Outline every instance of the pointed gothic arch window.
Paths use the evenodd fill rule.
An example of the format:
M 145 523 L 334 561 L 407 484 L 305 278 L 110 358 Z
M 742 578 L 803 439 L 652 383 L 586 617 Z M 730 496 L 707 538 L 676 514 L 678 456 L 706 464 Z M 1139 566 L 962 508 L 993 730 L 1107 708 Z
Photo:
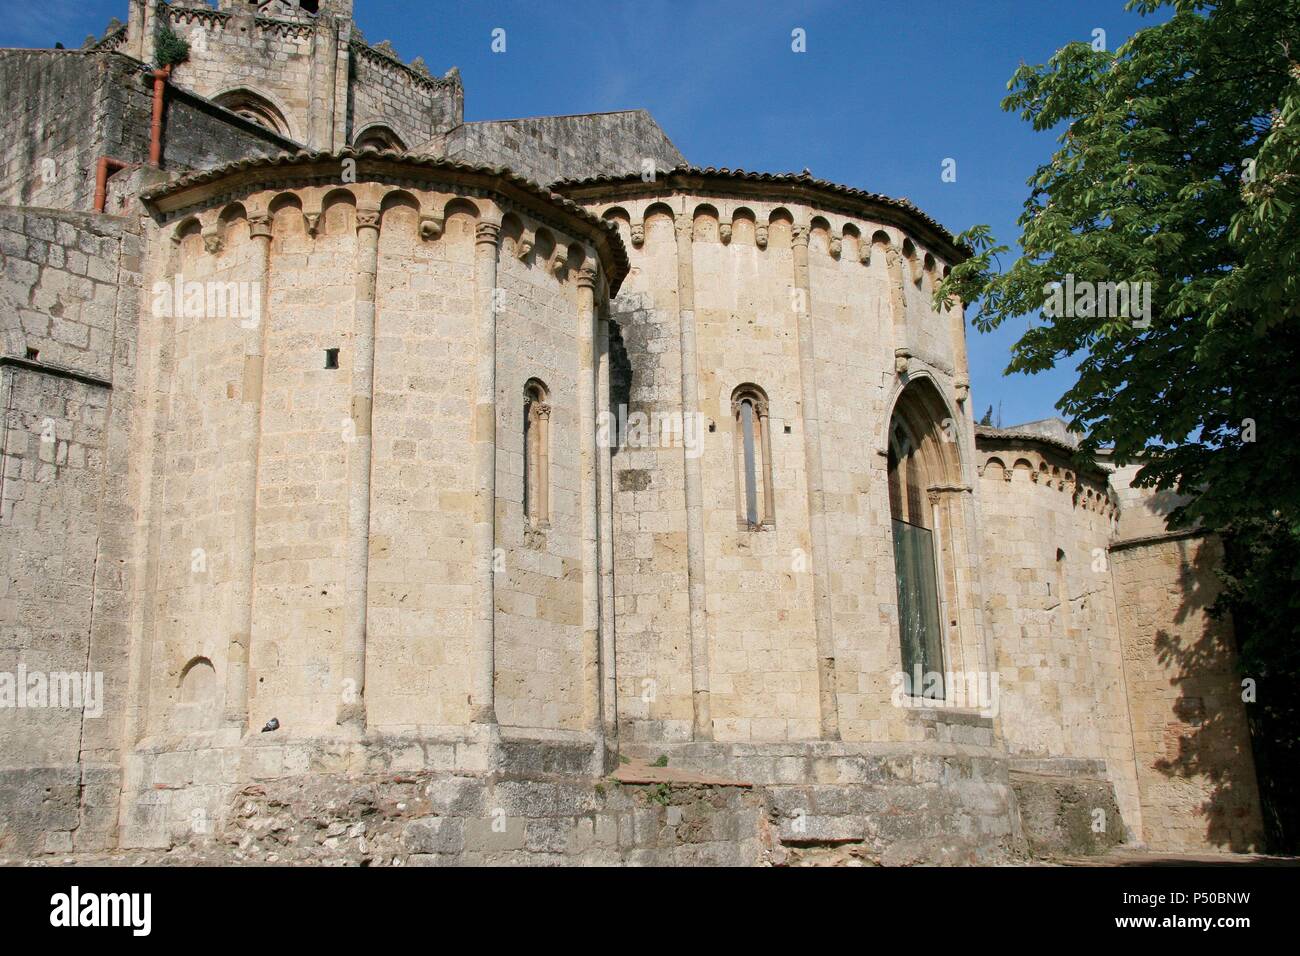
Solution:
M 535 378 L 529 380 L 524 391 L 523 437 L 524 457 L 524 513 L 526 521 L 533 527 L 545 527 L 549 522 L 549 425 L 551 410 L 548 391 L 544 383 Z
M 946 673 L 944 607 L 951 604 L 953 582 L 945 577 L 943 538 L 952 536 L 945 524 L 938 488 L 953 481 L 952 442 L 945 443 L 938 422 L 914 388 L 901 397 L 890 423 L 887 457 L 888 489 L 895 562 L 901 659 L 913 696 L 944 697 L 943 680 L 928 682 L 926 675 Z M 920 674 L 922 683 L 916 687 L 916 675 Z
M 769 413 L 767 396 L 757 385 L 746 384 L 737 388 L 732 394 L 732 409 L 734 432 L 737 516 L 739 526 L 753 530 L 774 525 L 774 503 L 772 481 Z

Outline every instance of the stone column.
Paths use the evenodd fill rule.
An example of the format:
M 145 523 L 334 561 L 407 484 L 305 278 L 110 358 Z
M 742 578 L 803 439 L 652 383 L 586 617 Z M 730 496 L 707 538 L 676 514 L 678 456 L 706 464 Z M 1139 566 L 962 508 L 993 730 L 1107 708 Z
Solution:
M 814 595 L 814 612 L 818 670 L 820 729 L 822 739 L 839 739 L 832 607 L 829 582 L 829 550 L 827 541 L 824 484 L 816 378 L 816 361 L 814 345 L 813 300 L 811 291 L 808 258 L 809 229 L 801 224 L 792 230 L 793 271 L 796 290 L 796 314 L 801 392 L 802 423 L 809 524 L 812 542 L 811 567 Z
M 334 79 L 332 85 L 333 102 L 332 119 L 333 124 L 332 145 L 324 145 L 317 148 L 338 150 L 348 145 L 347 126 L 350 84 L 352 23 L 347 17 L 334 19 L 335 41 Z
M 963 419 L 968 419 L 972 416 L 968 401 L 970 385 L 963 304 L 953 296 L 946 305 L 948 315 L 950 336 L 953 354 L 955 394 L 958 402 L 963 405 Z
M 500 227 L 497 221 L 480 221 L 476 230 L 475 263 L 476 365 L 473 417 L 473 438 L 475 489 L 472 547 L 475 587 L 471 689 L 471 720 L 481 724 L 495 725 L 494 694 L 495 649 L 494 644 L 495 606 L 494 581 L 496 450 L 496 316 L 498 303 L 497 278 Z
M 710 705 L 704 547 L 702 478 L 700 457 L 691 455 L 683 442 L 687 536 L 688 592 L 689 609 L 693 715 L 693 739 L 712 740 Z M 681 358 L 681 408 L 684 435 L 688 420 L 694 421 L 699 416 L 698 375 L 695 321 L 693 303 L 693 219 L 683 212 L 676 221 L 678 277 L 678 302 Z
M 577 338 L 579 357 L 578 391 L 580 442 L 582 601 L 582 655 L 584 675 L 584 725 L 599 739 L 603 726 L 601 699 L 599 608 L 598 481 L 596 435 L 596 318 L 594 300 L 597 272 L 593 266 L 585 265 L 577 272 L 578 324 Z
M 613 562 L 613 477 L 612 456 L 615 433 L 612 424 L 608 424 L 604 432 L 611 438 L 608 446 L 597 445 L 599 500 L 598 538 L 600 573 L 600 654 L 602 666 L 602 705 L 605 739 L 617 738 L 617 700 Z M 599 358 L 596 401 L 598 416 L 608 416 L 602 420 L 609 423 L 616 410 L 610 409 L 610 326 L 606 304 L 602 311 L 607 314 L 598 321 L 597 343 Z
M 123 52 L 143 62 L 148 62 L 145 53 L 147 9 L 153 5 L 145 0 L 130 0 L 127 19 L 128 35 L 126 48 Z
M 357 242 L 356 246 L 353 360 L 351 383 L 351 418 L 354 434 L 349 446 L 347 472 L 348 502 L 345 572 L 346 613 L 344 635 L 345 656 L 338 723 L 353 732 L 364 732 L 366 716 L 364 699 L 370 530 L 370 492 L 372 451 L 372 424 L 378 248 L 381 215 L 378 205 L 359 205 L 356 212 Z
M 249 687 L 248 675 L 255 602 L 257 504 L 260 463 L 264 369 L 267 338 L 272 221 L 270 215 L 254 215 L 249 218 L 250 236 L 255 252 L 253 272 L 260 285 L 259 297 L 260 309 L 254 324 L 245 323 L 244 366 L 241 392 L 242 412 L 240 419 L 242 434 L 247 437 L 247 470 L 241 496 L 246 505 L 241 538 L 244 548 L 239 561 L 239 580 L 244 591 L 239 627 L 231 636 L 227 658 L 225 709 L 225 721 L 242 734 L 247 731 Z
M 306 135 L 307 146 L 312 149 L 331 150 L 340 145 L 334 142 L 337 70 L 339 37 L 336 23 L 332 17 L 318 17 L 314 28 L 310 76 L 308 128 Z
M 889 298 L 893 337 L 895 349 L 895 369 L 897 374 L 902 375 L 908 371 L 911 352 L 908 329 L 902 258 L 901 253 L 890 244 L 885 251 L 886 268 L 889 287 Z

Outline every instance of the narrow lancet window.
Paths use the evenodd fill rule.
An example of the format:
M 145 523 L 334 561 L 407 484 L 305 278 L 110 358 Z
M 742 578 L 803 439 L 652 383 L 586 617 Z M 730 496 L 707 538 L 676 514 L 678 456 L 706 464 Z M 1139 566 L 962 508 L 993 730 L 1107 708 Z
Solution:
M 549 423 L 551 410 L 545 385 L 533 378 L 526 384 L 523 421 L 524 433 L 523 439 L 524 455 L 523 479 L 524 485 L 524 513 L 527 523 L 533 527 L 544 527 L 549 521 Z
M 737 515 L 739 527 L 757 529 L 774 524 L 774 506 L 772 489 L 770 435 L 767 398 L 762 390 L 752 385 L 744 385 L 734 391 L 732 399 L 732 412 L 735 423 Z

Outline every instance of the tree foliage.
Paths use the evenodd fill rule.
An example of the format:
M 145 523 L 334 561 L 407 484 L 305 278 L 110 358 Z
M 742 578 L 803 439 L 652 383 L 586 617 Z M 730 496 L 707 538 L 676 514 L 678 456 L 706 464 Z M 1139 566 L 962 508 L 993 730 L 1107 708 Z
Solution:
M 189 58 L 190 50 L 190 44 L 169 27 L 163 26 L 157 32 L 155 39 L 155 57 L 159 67 L 173 66 L 184 62 Z
M 1008 372 L 1038 372 L 1067 361 L 1077 363 L 1078 379 L 1059 402 L 1086 454 L 1111 445 L 1117 463 L 1141 462 L 1137 484 L 1176 491 L 1187 498 L 1169 517 L 1170 527 L 1206 526 L 1223 532 L 1228 546 L 1222 608 L 1232 607 L 1246 673 L 1286 675 L 1288 702 L 1272 701 L 1293 721 L 1300 603 L 1300 495 L 1289 480 L 1300 466 L 1300 140 L 1300 3 L 1295 0 L 1130 0 L 1127 7 L 1148 14 L 1165 7 L 1170 19 L 1143 28 L 1114 53 L 1079 42 L 1064 46 L 1045 65 L 1023 65 L 1013 74 L 1003 106 L 1042 131 L 1056 131 L 1058 148 L 1033 176 L 1020 218 L 1020 255 L 1005 269 L 997 268 L 1008 247 L 998 244 L 986 226 L 975 226 L 959 237 L 973 252 L 936 291 L 974 304 L 972 324 L 986 332 L 1010 318 L 1039 313 L 1052 297 L 1053 283 L 1150 283 L 1149 320 L 1084 303 L 1043 316 L 1014 345 Z

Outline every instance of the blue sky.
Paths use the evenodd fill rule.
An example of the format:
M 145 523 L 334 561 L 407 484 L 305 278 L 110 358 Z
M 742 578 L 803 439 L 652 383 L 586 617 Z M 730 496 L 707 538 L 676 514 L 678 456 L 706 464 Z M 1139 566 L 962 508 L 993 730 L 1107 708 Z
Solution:
M 1000 241 L 1011 243 L 1030 173 L 1052 152 L 1054 135 L 1037 133 L 999 108 L 1007 80 L 1020 62 L 1042 63 L 1065 42 L 1092 39 L 1094 29 L 1105 29 L 1108 48 L 1114 49 L 1147 20 L 1124 11 L 1124 0 L 857 0 L 853 2 L 671 2 L 660 0 L 549 3 L 430 0 L 356 0 L 357 21 L 371 43 L 388 38 L 405 59 L 421 55 L 437 74 L 456 64 L 464 78 L 466 120 L 640 108 L 650 110 L 691 163 L 769 171 L 811 170 L 814 176 L 909 199 L 955 232 L 979 222 L 988 223 Z M 1034 376 L 1003 377 L 1010 346 L 1026 325 L 1020 321 L 988 335 L 970 332 L 973 408 L 999 407 L 1006 425 L 1054 414 L 1054 404 L 1075 377 L 1073 364 Z M 88 33 L 101 33 L 111 16 L 126 19 L 127 0 L 0 0 L 0 46 L 78 46 Z M 796 27 L 806 31 L 806 53 L 793 53 L 791 35 Z M 491 52 L 492 31 L 505 29 L 506 52 Z M 956 160 L 956 182 L 941 181 L 942 163 Z

